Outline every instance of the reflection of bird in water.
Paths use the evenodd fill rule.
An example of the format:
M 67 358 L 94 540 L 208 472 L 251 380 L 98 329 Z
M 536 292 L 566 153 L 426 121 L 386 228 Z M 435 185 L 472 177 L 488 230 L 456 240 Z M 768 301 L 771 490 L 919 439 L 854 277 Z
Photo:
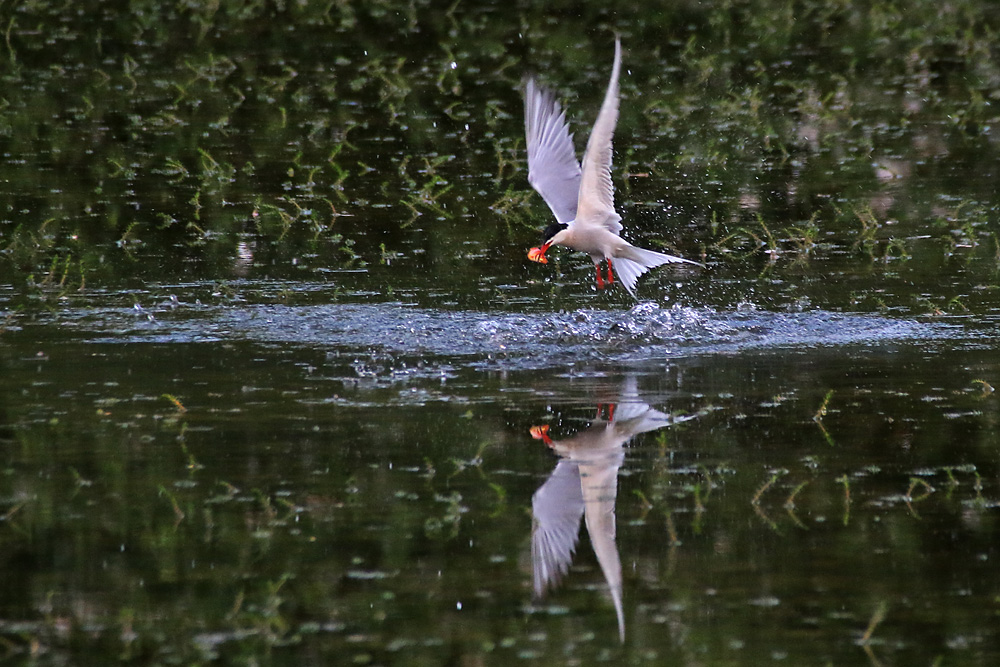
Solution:
M 634 378 L 630 378 L 617 403 L 607 406 L 607 420 L 602 418 L 602 405 L 598 409 L 598 416 L 590 426 L 567 439 L 552 440 L 548 425 L 531 427 L 532 438 L 542 440 L 561 457 L 550 477 L 534 494 L 532 504 L 534 518 L 531 549 L 534 575 L 534 593 L 539 599 L 557 586 L 570 567 L 579 537 L 580 517 L 584 516 L 591 543 L 608 585 L 617 615 L 620 638 L 624 641 L 625 626 L 622 599 L 622 568 L 615 542 L 616 532 L 615 509 L 618 470 L 624 459 L 624 446 L 634 435 L 658 429 L 671 423 L 670 417 L 640 401 L 636 392 Z

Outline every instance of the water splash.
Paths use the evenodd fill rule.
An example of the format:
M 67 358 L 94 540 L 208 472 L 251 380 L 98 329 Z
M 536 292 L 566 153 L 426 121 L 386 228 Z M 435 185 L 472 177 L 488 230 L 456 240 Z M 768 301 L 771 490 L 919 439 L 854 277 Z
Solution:
M 406 364 L 409 376 L 427 362 L 427 373 L 435 373 L 442 362 L 452 367 L 531 369 L 566 366 L 584 361 L 632 362 L 675 357 L 785 348 L 803 349 L 838 346 L 873 346 L 891 343 L 969 338 L 969 332 L 961 325 L 888 318 L 878 315 L 816 311 L 777 313 L 744 306 L 733 312 L 678 306 L 664 307 L 648 301 L 625 311 L 582 309 L 565 312 L 521 314 L 437 310 L 391 303 L 373 304 L 334 304 L 314 306 L 255 305 L 187 308 L 172 301 L 169 308 L 158 309 L 154 318 L 139 317 L 130 309 L 102 309 L 83 311 L 69 321 L 96 342 L 137 342 L 182 343 L 227 340 L 253 341 L 335 349 L 350 354 L 360 354 L 359 376 L 379 374 L 366 359 L 393 359 L 392 368 Z

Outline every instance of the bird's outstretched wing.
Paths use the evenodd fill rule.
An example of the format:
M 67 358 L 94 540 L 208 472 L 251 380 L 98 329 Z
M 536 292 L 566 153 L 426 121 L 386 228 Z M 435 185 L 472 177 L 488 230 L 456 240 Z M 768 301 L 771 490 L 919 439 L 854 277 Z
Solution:
M 564 114 L 551 92 L 540 87 L 531 79 L 527 79 L 525 93 L 525 124 L 529 170 L 528 181 L 544 199 L 560 223 L 568 223 L 576 219 L 581 176 L 581 169 L 576 157 L 571 135 Z
M 616 234 L 622 230 L 621 217 L 614 211 L 614 189 L 611 178 L 612 154 L 612 140 L 618 118 L 619 96 L 619 77 L 621 62 L 621 50 L 620 39 L 616 39 L 613 69 L 604 100 L 596 122 L 591 133 L 583 159 L 581 183 L 576 220 L 578 224 L 602 226 Z

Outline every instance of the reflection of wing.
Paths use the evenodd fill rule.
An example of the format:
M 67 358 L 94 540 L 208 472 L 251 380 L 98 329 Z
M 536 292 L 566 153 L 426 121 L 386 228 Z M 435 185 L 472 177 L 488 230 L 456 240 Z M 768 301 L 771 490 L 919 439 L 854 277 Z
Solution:
M 580 481 L 585 509 L 585 521 L 591 544 L 609 587 L 618 620 L 620 637 L 623 642 L 625 630 L 622 597 L 622 574 L 620 558 L 616 546 L 616 523 L 615 510 L 617 491 L 618 471 L 624 460 L 624 450 L 619 446 L 607 451 L 600 452 L 592 460 L 579 462 Z
M 579 537 L 580 520 L 584 512 L 584 506 L 578 464 L 565 460 L 560 460 L 550 477 L 535 493 L 532 499 L 532 508 L 534 517 L 531 546 L 534 575 L 534 592 L 537 597 L 541 597 L 551 588 L 555 587 L 569 568 Z
M 529 170 L 528 181 L 547 203 L 560 223 L 569 223 L 576 217 L 581 175 L 580 166 L 576 159 L 575 152 L 564 114 L 550 92 L 537 86 L 530 78 L 526 83 L 525 100 L 525 123 Z

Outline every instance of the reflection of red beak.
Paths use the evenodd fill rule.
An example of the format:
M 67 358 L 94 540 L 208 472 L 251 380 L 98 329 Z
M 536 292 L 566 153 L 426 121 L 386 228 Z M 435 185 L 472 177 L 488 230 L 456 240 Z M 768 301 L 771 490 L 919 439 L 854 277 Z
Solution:
M 528 252 L 528 258 L 532 261 L 544 264 L 548 261 L 544 254 L 549 248 L 552 243 L 546 243 L 539 247 L 533 247 Z
M 547 445 L 551 445 L 553 441 L 551 439 L 548 435 L 550 426 L 547 424 L 536 426 L 531 427 L 529 432 L 533 439 L 538 440 L 543 440 Z

